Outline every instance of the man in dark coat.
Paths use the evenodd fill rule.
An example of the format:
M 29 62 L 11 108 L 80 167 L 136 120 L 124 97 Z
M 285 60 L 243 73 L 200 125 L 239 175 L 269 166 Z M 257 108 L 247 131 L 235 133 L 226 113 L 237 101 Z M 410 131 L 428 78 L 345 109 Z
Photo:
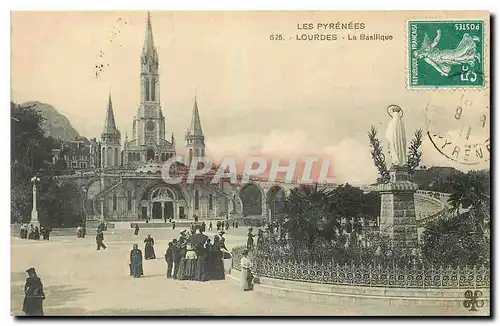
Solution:
M 206 230 L 206 224 L 204 220 L 201 225 L 201 232 L 205 232 Z
M 134 235 L 138 235 L 139 231 L 139 227 L 137 223 L 135 226 Z
M 101 246 L 104 249 L 106 249 L 106 247 L 103 242 L 104 238 L 103 232 L 102 230 L 98 230 L 96 236 L 96 237 L 97 250 L 100 250 Z
M 251 228 L 250 227 L 247 236 L 247 248 L 248 250 L 253 249 L 254 243 L 254 239 L 253 241 L 254 235 L 252 233 L 253 229 Z
M 174 263 L 173 278 L 176 279 L 177 279 L 177 275 L 178 273 L 181 260 L 182 257 L 180 251 L 180 245 L 177 241 L 177 239 L 174 239 L 172 242 L 172 258 Z
M 209 231 L 213 230 L 212 229 L 212 221 L 210 221 L 209 224 Z
M 165 260 L 167 264 L 167 278 L 172 278 L 172 274 L 174 259 L 173 247 L 173 243 L 169 241 L 168 246 L 168 247 L 165 254 Z
M 34 268 L 29 268 L 26 272 L 28 273 L 28 277 L 26 281 L 24 289 L 25 297 L 23 303 L 23 310 L 26 316 L 43 316 L 43 300 L 45 299 L 45 295 L 43 289 L 43 285 Z

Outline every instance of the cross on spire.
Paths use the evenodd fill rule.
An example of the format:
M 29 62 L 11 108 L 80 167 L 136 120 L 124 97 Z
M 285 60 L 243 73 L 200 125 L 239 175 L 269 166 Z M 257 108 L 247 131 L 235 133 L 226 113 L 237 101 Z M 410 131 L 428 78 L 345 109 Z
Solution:
M 147 21 L 145 39 L 143 47 L 143 56 L 150 57 L 156 57 L 157 54 L 156 51 L 154 44 L 152 28 L 151 19 L 151 15 L 149 11 L 148 12 L 147 17 Z

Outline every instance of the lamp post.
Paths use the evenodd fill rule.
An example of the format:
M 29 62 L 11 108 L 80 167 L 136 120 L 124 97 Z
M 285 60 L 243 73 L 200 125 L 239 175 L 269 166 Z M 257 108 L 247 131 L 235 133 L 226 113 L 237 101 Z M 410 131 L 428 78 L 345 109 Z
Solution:
M 31 178 L 31 182 L 33 183 L 33 191 L 32 189 L 33 195 L 33 206 L 31 214 L 31 219 L 30 224 L 36 227 L 40 227 L 40 223 L 38 218 L 37 201 L 37 184 L 40 180 L 40 178 L 36 176 L 35 176 Z

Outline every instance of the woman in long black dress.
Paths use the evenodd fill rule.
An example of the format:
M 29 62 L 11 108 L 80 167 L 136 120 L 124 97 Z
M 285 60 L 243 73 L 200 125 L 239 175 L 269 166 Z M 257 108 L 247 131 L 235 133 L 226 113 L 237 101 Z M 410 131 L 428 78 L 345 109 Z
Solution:
M 143 275 L 142 258 L 142 252 L 138 249 L 138 245 L 134 244 L 132 249 L 130 253 L 130 275 L 134 277 L 134 278 L 138 278 L 142 276 Z
M 200 281 L 206 281 L 208 280 L 207 269 L 207 260 L 206 262 L 207 251 L 203 244 L 196 246 L 195 250 L 198 256 L 197 261 L 195 273 L 195 280 Z
M 154 240 L 149 234 L 145 240 L 144 239 L 145 246 L 144 255 L 146 260 L 155 259 L 156 259 L 154 248 Z
M 29 268 L 26 272 L 28 273 L 28 277 L 26 280 L 25 286 L 24 288 L 25 296 L 23 304 L 23 310 L 26 316 L 43 316 L 43 300 L 45 299 L 45 295 L 43 289 L 43 285 L 34 268 Z
M 223 253 L 221 250 L 220 245 L 219 243 L 219 247 L 213 247 L 212 255 L 213 263 L 213 269 L 211 277 L 211 279 L 216 280 L 224 280 L 225 278 L 224 268 L 223 257 Z

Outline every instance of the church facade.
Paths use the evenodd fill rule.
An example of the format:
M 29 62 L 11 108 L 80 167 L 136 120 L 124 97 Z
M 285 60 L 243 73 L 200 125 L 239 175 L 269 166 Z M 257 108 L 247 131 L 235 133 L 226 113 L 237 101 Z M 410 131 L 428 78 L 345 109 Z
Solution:
M 140 86 L 141 94 L 137 112 L 132 122 L 133 131 L 130 140 L 127 134 L 122 141 L 122 135 L 116 124 L 112 99 L 110 93 L 97 157 L 99 168 L 73 175 L 57 176 L 61 186 L 73 201 L 73 205 L 81 206 L 81 212 L 86 221 L 138 221 L 148 219 L 152 221 L 166 221 L 170 219 L 221 219 L 246 216 L 268 218 L 283 209 L 285 190 L 294 185 L 288 185 L 256 181 L 241 185 L 222 181 L 217 184 L 211 184 L 210 179 L 200 178 L 189 183 L 185 182 L 170 184 L 162 179 L 162 169 L 165 162 L 175 156 L 184 156 L 186 160 L 184 164 L 176 165 L 170 174 L 180 172 L 185 174 L 192 159 L 205 156 L 205 138 L 202 127 L 196 95 L 194 98 L 191 119 L 185 138 L 186 153 L 177 153 L 175 135 L 167 133 L 166 120 L 161 107 L 160 94 L 159 56 L 153 40 L 153 32 L 150 14 L 148 14 L 145 39 L 140 60 Z
M 182 183 L 173 185 L 165 183 L 161 175 L 163 163 L 177 154 L 174 134 L 168 135 L 160 100 L 159 56 L 154 43 L 152 26 L 150 14 L 148 13 L 145 38 L 140 63 L 140 78 L 141 100 L 134 118 L 131 138 L 125 135 L 124 142 L 115 121 L 111 94 L 109 97 L 107 111 L 101 136 L 100 171 L 87 187 L 85 203 L 85 214 L 89 220 L 143 220 L 147 218 L 152 220 L 191 219 L 197 216 L 201 219 L 225 218 L 231 213 L 238 213 L 237 205 L 228 204 L 229 198 L 236 198 L 233 187 L 226 185 L 226 191 L 219 185 L 212 185 L 202 180 L 197 180 L 192 184 Z M 185 156 L 188 164 L 193 157 L 203 157 L 205 153 L 205 142 L 197 102 L 195 97 L 193 107 L 191 123 L 185 137 L 187 152 Z

